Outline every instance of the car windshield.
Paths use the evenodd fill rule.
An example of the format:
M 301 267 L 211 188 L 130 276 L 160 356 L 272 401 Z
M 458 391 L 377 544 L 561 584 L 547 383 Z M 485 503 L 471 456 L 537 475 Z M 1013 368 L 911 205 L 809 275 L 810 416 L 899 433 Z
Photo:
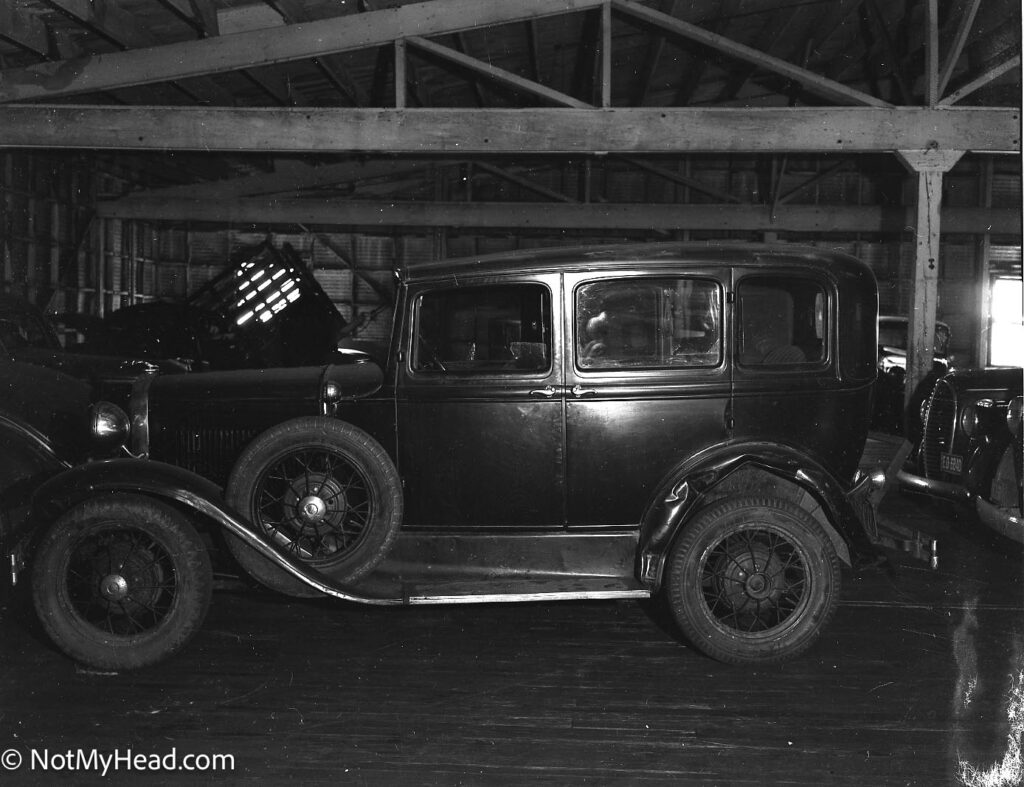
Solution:
M 886 347 L 905 351 L 908 346 L 908 323 L 904 321 L 895 322 L 886 320 L 879 323 L 879 344 Z M 936 323 L 935 330 L 934 347 L 933 352 L 935 356 L 946 357 L 950 336 L 950 331 L 947 325 Z

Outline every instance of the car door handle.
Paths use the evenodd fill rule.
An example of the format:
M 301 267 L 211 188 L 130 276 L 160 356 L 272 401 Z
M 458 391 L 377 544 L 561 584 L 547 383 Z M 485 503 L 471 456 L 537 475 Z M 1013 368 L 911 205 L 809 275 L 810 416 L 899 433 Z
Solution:
M 597 393 L 596 389 L 589 389 L 577 384 L 572 387 L 571 392 L 574 396 L 578 398 L 589 395 L 596 395 Z
M 534 389 L 529 391 L 530 396 L 549 398 L 553 397 L 557 392 L 555 388 L 549 385 L 541 389 Z

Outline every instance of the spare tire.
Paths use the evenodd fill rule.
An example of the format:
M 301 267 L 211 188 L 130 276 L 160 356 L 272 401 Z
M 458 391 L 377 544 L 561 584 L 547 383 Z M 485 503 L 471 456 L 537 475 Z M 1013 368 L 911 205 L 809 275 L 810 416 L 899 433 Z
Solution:
M 287 421 L 262 433 L 246 447 L 231 471 L 226 490 L 227 501 L 248 519 L 253 528 L 284 551 L 342 583 L 350 583 L 367 574 L 385 557 L 401 526 L 403 503 L 401 483 L 395 466 L 382 446 L 364 431 L 348 423 L 325 417 L 305 417 Z M 265 586 L 293 597 L 311 597 L 320 593 L 289 574 L 234 535 L 228 534 L 226 544 L 239 563 L 252 577 Z

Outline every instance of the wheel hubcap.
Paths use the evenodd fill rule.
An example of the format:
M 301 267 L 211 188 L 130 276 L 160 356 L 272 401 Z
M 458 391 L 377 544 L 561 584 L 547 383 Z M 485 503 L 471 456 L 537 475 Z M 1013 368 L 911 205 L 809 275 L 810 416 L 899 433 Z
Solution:
M 332 559 L 352 549 L 363 536 L 373 512 L 373 503 L 365 476 L 346 458 L 322 449 L 312 450 L 298 450 L 283 457 L 264 471 L 254 490 L 255 523 L 279 545 L 301 559 L 311 562 Z
M 83 620 L 100 630 L 113 635 L 136 635 L 158 626 L 171 609 L 177 594 L 177 576 L 173 560 L 165 548 L 148 534 L 129 527 L 112 525 L 91 533 L 74 546 L 69 557 L 65 582 L 69 601 Z
M 747 576 L 745 583 L 745 590 L 748 596 L 757 599 L 765 599 L 771 596 L 772 590 L 772 583 L 764 574 L 756 573 Z
M 304 498 L 299 501 L 298 507 L 300 517 L 309 523 L 314 524 L 322 520 L 326 512 L 327 507 L 323 499 L 316 495 L 312 495 Z
M 802 603 L 806 590 L 806 571 L 802 556 L 787 539 L 772 531 L 753 529 L 727 535 L 707 552 L 702 575 L 703 596 L 708 610 L 719 626 L 748 633 L 768 631 L 784 623 Z
M 123 576 L 119 574 L 110 574 L 102 578 L 100 585 L 100 592 L 103 597 L 109 601 L 120 601 L 128 597 L 129 593 L 129 585 L 127 579 Z

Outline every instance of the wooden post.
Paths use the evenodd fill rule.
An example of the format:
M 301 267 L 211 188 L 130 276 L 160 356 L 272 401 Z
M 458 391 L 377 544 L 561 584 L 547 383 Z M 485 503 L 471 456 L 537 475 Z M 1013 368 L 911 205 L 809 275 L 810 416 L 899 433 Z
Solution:
M 987 365 L 989 360 L 991 324 L 991 273 L 990 269 L 991 233 L 985 232 L 978 236 L 975 246 L 976 256 L 976 270 L 977 304 L 976 323 L 975 361 L 973 365 L 981 367 Z M 994 160 L 989 156 L 983 162 L 978 176 L 979 184 L 979 207 L 992 208 L 992 202 L 994 171 Z
M 920 151 L 898 151 L 898 156 L 909 169 L 917 174 L 917 183 L 915 264 L 909 321 L 905 399 L 907 405 L 916 389 L 932 368 L 934 348 L 934 330 L 937 308 L 940 235 L 940 214 L 943 173 L 948 172 L 963 155 L 963 151 L 946 151 L 935 149 Z
M 601 30 L 601 72 L 600 76 L 601 86 L 601 95 L 600 106 L 608 109 L 611 105 L 611 52 L 612 44 L 611 21 L 611 2 L 605 2 L 602 7 Z
M 396 39 L 394 43 L 394 74 L 395 108 L 400 109 L 407 107 L 407 62 L 406 43 L 404 39 Z

